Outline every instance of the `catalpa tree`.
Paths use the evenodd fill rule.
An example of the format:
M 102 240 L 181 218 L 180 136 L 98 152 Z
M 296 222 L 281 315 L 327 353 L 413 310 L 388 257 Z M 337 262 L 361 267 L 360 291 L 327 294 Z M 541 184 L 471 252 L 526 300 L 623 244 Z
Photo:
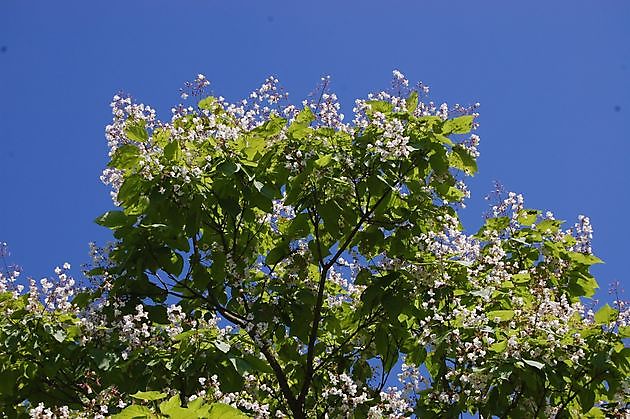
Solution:
M 522 196 L 510 192 L 496 202 L 482 228 L 474 235 L 465 234 L 456 213 L 468 194 L 463 178 L 477 171 L 476 107 L 437 105 L 424 100 L 429 90 L 421 84 L 414 87 L 396 70 L 392 89 L 355 102 L 353 121 L 346 123 L 326 78 L 315 95 L 298 107 L 289 104 L 273 77 L 240 103 L 206 95 L 208 81 L 201 74 L 182 91 L 182 97 L 199 100 L 195 106 L 177 105 L 169 122 L 157 120 L 154 109 L 117 94 L 112 103 L 114 122 L 106 128 L 111 158 L 103 176 L 119 209 L 102 214 L 96 222 L 112 230 L 115 240 L 109 247 L 93 249 L 94 262 L 86 273 L 90 283 L 78 289 L 65 266 L 56 270 L 57 278 L 23 287 L 11 268 L 0 277 L 0 406 L 7 417 L 219 418 L 260 417 L 445 418 L 467 413 L 484 417 L 625 417 L 629 411 L 629 385 L 628 310 L 619 298 L 594 310 L 590 301 L 597 286 L 589 267 L 601 261 L 591 252 L 592 229 L 586 216 L 569 228 L 551 214 L 525 207 Z

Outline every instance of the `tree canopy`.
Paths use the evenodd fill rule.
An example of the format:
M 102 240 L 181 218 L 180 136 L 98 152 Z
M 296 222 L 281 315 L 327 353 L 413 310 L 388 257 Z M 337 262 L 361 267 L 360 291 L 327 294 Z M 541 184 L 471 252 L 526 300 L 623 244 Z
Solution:
M 160 121 L 153 109 L 119 94 L 112 100 L 113 122 L 106 129 L 111 158 L 102 178 L 110 186 L 117 209 L 101 215 L 95 222 L 112 230 L 113 244 L 92 248 L 93 262 L 84 273 L 89 282 L 79 287 L 70 275 L 70 265 L 56 269 L 56 278 L 20 285 L 19 270 L 7 268 L 0 278 L 0 406 L 6 417 L 223 418 L 258 417 L 395 417 L 448 418 L 466 412 L 484 417 L 622 417 L 630 411 L 628 310 L 620 299 L 595 309 L 590 299 L 598 286 L 589 268 L 602 261 L 592 254 L 590 219 L 582 216 L 569 227 L 550 213 L 526 207 L 522 196 L 511 192 L 497 199 L 480 231 L 466 235 L 457 215 L 469 193 L 462 179 L 477 172 L 477 105 L 450 107 L 426 101 L 427 86 L 413 86 L 396 70 L 391 89 L 355 102 L 353 120 L 347 123 L 325 77 L 315 95 L 298 106 L 290 105 L 273 76 L 242 102 L 230 103 L 220 96 L 206 95 L 208 80 L 201 75 L 187 85 L 181 97 L 198 99 L 196 106 L 176 105 L 170 121 Z

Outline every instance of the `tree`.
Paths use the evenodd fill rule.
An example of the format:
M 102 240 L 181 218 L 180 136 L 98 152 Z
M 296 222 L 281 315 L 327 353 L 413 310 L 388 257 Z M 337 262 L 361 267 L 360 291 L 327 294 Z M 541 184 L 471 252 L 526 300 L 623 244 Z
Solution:
M 170 123 L 157 120 L 153 109 L 116 95 L 112 104 L 114 121 L 106 130 L 112 157 L 103 175 L 120 210 L 106 212 L 95 221 L 112 230 L 116 242 L 104 249 L 94 249 L 94 263 L 86 273 L 92 284 L 78 290 L 64 265 L 55 281 L 45 280 L 23 292 L 9 268 L 0 281 L 0 343 L 0 406 L 8 417 L 114 414 L 117 418 L 162 417 L 409 417 L 456 417 L 464 411 L 486 417 L 620 417 L 629 412 L 629 384 L 628 311 L 619 299 L 593 313 L 586 304 L 598 285 L 588 269 L 601 261 L 590 252 L 591 226 L 586 216 L 568 230 L 552 214 L 526 208 L 520 195 L 510 193 L 496 203 L 478 234 L 464 234 L 456 210 L 468 193 L 461 177 L 475 173 L 479 136 L 467 134 L 476 128 L 476 106 L 451 108 L 421 101 L 427 90 L 422 84 L 413 90 L 402 74 L 395 70 L 392 90 L 357 100 L 352 123 L 346 124 L 325 78 L 315 101 L 304 101 L 302 109 L 289 105 L 272 77 L 246 101 L 230 104 L 220 97 L 206 96 L 194 107 L 176 106 Z M 201 74 L 181 96 L 201 95 L 208 83 Z M 399 387 L 393 387 L 392 373 L 399 370 Z

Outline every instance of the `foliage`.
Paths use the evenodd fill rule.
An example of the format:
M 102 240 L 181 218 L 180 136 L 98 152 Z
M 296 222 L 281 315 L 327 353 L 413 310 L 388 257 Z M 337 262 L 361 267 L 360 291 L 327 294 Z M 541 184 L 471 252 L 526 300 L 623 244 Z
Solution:
M 120 208 L 103 214 L 95 222 L 112 230 L 116 241 L 108 248 L 94 251 L 94 265 L 87 273 L 93 285 L 77 291 L 64 266 L 56 281 L 32 282 L 27 293 L 17 288 L 17 272 L 2 275 L 0 305 L 0 408 L 10 417 L 114 414 L 115 418 L 166 417 L 387 417 L 456 417 L 462 412 L 501 417 L 601 417 L 628 414 L 629 384 L 628 312 L 621 300 L 594 313 L 585 306 L 598 285 L 588 269 L 601 261 L 590 252 L 590 221 L 584 216 L 568 231 L 552 214 L 525 208 L 522 196 L 511 193 L 495 205 L 481 230 L 475 235 L 464 234 L 456 210 L 468 193 L 461 177 L 476 173 L 477 135 L 464 136 L 477 127 L 475 109 L 423 103 L 424 85 L 412 90 L 402 73 L 395 71 L 393 89 L 356 102 L 354 121 L 346 125 L 325 78 L 316 102 L 305 101 L 302 109 L 282 104 L 285 99 L 272 77 L 246 101 L 232 104 L 219 97 L 205 96 L 195 108 L 178 106 L 170 122 L 157 121 L 153 109 L 116 95 L 112 104 L 115 122 L 106 129 L 112 157 L 103 176 Z M 188 85 L 193 95 L 201 94 L 208 83 L 202 75 Z M 391 387 L 397 369 L 400 387 Z

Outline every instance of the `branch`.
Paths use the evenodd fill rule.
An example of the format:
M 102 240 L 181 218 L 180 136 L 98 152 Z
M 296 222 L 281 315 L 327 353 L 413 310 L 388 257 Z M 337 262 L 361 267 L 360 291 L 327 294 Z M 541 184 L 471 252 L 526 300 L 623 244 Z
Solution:
M 330 268 L 350 244 L 364 223 L 393 190 L 388 189 L 375 204 L 371 210 L 367 212 L 362 216 L 345 241 L 339 248 L 333 257 L 327 263 L 323 265 L 318 286 L 318 293 L 313 315 L 313 322 L 309 339 L 307 354 L 305 379 L 298 400 L 301 405 L 303 405 L 309 388 L 312 381 L 314 369 L 314 348 L 317 338 L 318 330 L 321 319 L 321 312 L 323 304 L 324 291 L 327 274 Z
M 376 202 L 372 208 L 363 214 L 356 225 L 350 233 L 347 238 L 330 260 L 323 266 L 318 285 L 318 293 L 316 303 L 313 314 L 313 322 L 309 339 L 307 355 L 305 379 L 298 400 L 302 406 L 305 401 L 307 393 L 313 378 L 314 366 L 314 349 L 317 338 L 322 309 L 325 284 L 328 270 L 334 265 L 336 261 L 351 243 L 354 238 L 362 226 L 371 216 L 379 206 L 389 195 L 394 189 L 398 185 L 403 181 L 406 175 L 414 169 L 413 165 L 400 174 L 394 186 L 389 188 Z M 365 205 L 369 205 L 369 199 Z
M 256 347 L 257 345 L 272 369 L 277 379 L 283 394 L 287 401 L 292 412 L 297 419 L 303 417 L 302 409 L 290 388 L 287 377 L 278 361 L 273 354 L 270 347 L 263 342 L 255 338 L 255 329 L 251 329 L 247 332 Z M 195 290 L 184 283 L 178 281 L 176 282 L 200 298 L 208 302 L 229 321 L 238 326 L 246 330 L 247 320 L 235 313 L 222 306 L 213 296 L 210 291 L 207 298 L 200 294 Z M 193 250 L 195 255 L 198 255 L 198 242 L 193 238 Z
M 595 380 L 607 372 L 608 371 L 604 370 L 599 373 L 594 375 L 583 385 L 580 388 L 573 390 L 573 382 L 569 390 L 570 396 L 563 402 L 556 414 L 556 417 L 560 417 L 561 413 L 565 413 L 564 412 L 566 408 L 579 394 L 580 390 L 588 388 Z
M 262 344 L 260 348 L 261 351 L 265 357 L 275 374 L 284 396 L 295 418 L 303 418 L 304 414 L 302 409 L 302 405 L 294 395 L 290 387 L 286 376 L 281 366 L 275 358 L 268 345 Z M 255 343 L 256 339 L 250 334 Z
M 366 320 L 357 327 L 357 329 L 348 336 L 336 347 L 314 368 L 314 372 L 316 372 L 328 363 L 335 355 L 338 352 L 347 344 L 361 331 L 367 327 L 371 326 L 371 322 L 379 315 L 381 314 L 381 311 L 376 311 L 369 316 Z

